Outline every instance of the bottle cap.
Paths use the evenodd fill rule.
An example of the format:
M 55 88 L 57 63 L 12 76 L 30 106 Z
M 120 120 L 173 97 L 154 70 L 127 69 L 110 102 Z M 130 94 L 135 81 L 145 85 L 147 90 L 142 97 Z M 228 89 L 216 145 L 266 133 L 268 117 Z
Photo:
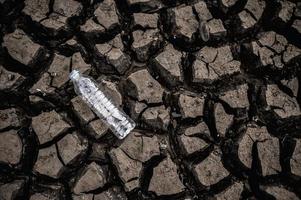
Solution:
M 77 70 L 72 70 L 70 74 L 69 73 L 69 78 L 72 80 L 78 80 L 80 76 L 80 72 Z

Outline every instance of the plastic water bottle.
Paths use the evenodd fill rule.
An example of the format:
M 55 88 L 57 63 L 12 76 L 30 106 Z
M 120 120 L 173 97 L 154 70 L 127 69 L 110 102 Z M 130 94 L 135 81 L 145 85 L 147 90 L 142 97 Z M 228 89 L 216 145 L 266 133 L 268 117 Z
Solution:
M 107 123 L 114 134 L 120 139 L 124 138 L 133 130 L 135 126 L 135 122 L 121 110 L 116 106 L 112 102 L 104 93 L 94 80 L 87 76 L 83 75 L 77 70 L 73 70 L 69 76 L 73 83 L 76 94 L 80 96 L 95 113 L 99 118 L 103 120 Z

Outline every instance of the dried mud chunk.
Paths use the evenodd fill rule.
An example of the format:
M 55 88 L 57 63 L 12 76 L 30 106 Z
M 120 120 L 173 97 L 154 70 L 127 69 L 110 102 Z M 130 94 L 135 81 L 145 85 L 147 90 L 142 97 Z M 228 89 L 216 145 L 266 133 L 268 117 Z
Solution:
M 52 13 L 48 18 L 42 21 L 41 22 L 42 25 L 48 28 L 55 29 L 53 30 L 57 31 L 65 26 L 67 22 L 67 17 L 54 13 Z
M 79 137 L 77 133 L 73 132 L 75 133 L 69 134 L 68 134 L 57 143 L 58 149 L 58 151 L 65 165 L 67 165 L 69 164 L 81 155 L 83 155 L 87 149 L 88 147 L 88 145 L 87 140 L 85 140 Z
M 66 17 L 69 17 L 77 15 L 80 13 L 83 7 L 80 3 L 74 0 L 65 0 L 63 1 L 59 0 L 55 0 L 53 6 L 53 11 L 62 15 Z
M 151 158 L 152 157 L 158 155 L 160 155 L 159 142 L 157 137 L 155 136 L 151 137 L 145 136 L 137 132 L 131 132 L 131 134 L 125 138 L 125 139 L 119 148 L 123 150 L 130 158 L 137 160 L 141 162 L 145 162 Z
M 89 74 L 89 73 L 91 70 L 91 65 L 86 63 L 83 58 L 82 59 L 81 53 L 78 52 L 72 55 L 72 70 L 77 70 L 84 74 Z
M 301 141 L 300 139 L 296 139 L 296 145 L 292 156 L 290 160 L 291 172 L 296 175 L 301 176 Z
M 207 22 L 207 25 L 209 29 L 209 33 L 211 37 L 212 34 L 212 36 L 216 36 L 220 37 L 226 34 L 227 31 L 226 30 L 223 25 L 222 20 L 218 19 L 211 19 L 211 20 Z
M 265 127 L 253 127 L 248 127 L 246 132 L 239 143 L 238 154 L 239 159 L 249 168 L 251 168 L 252 162 L 252 147 L 257 140 L 257 146 L 259 159 L 261 163 L 262 171 L 262 176 L 271 175 L 277 173 L 281 170 L 280 161 L 279 162 L 280 157 L 279 142 L 277 138 L 270 135 Z
M 34 130 L 38 137 L 40 144 L 43 144 L 50 141 L 57 136 L 64 132 L 71 127 L 68 123 L 66 123 L 58 113 L 54 111 L 49 111 L 51 112 L 45 112 L 39 115 L 32 118 L 32 126 Z
M 174 85 L 178 83 L 183 81 L 183 78 L 181 72 L 181 65 L 182 53 L 179 51 L 173 48 L 174 47 L 170 44 L 165 47 L 164 51 L 154 58 L 154 63 L 161 77 L 165 79 L 169 84 Z
M 107 43 L 100 44 L 96 44 L 96 48 L 101 55 L 105 57 L 106 61 L 111 65 L 115 67 L 117 71 L 121 74 L 125 73 L 125 72 L 129 67 L 131 63 L 130 64 L 130 59 L 129 55 L 125 54 L 124 51 L 124 47 L 122 43 L 121 36 L 119 35 L 112 40 Z
M 289 44 L 286 49 L 286 50 L 283 54 L 283 59 L 284 63 L 287 63 L 293 59 L 300 56 L 301 54 L 301 49 L 298 48 L 293 45 Z
M 226 7 L 230 7 L 234 5 L 235 5 L 235 3 L 239 0 L 221 0 L 222 5 Z
M 51 86 L 58 88 L 62 87 L 69 79 L 71 57 L 66 57 L 61 55 L 55 54 L 55 56 L 48 70 L 48 71 L 52 77 L 52 82 Z
M 170 108 L 165 108 L 164 106 L 161 106 L 157 107 L 152 107 L 145 110 L 142 115 L 142 120 L 148 125 L 156 129 L 158 129 L 167 130 L 168 126 L 170 123 Z
M 85 23 L 85 24 L 80 26 L 80 30 L 84 32 L 104 32 L 105 30 L 105 28 L 101 25 L 95 22 L 91 19 L 88 19 Z
M 7 48 L 9 54 L 15 59 L 21 63 L 25 65 L 29 65 L 32 60 L 37 56 L 38 52 L 41 48 L 42 47 L 38 44 L 34 43 L 24 32 L 24 31 L 20 29 L 16 29 L 13 33 L 8 34 L 3 37 L 3 41 L 2 45 Z
M 144 28 L 155 28 L 157 27 L 158 19 L 159 18 L 157 13 L 152 14 L 142 13 L 135 13 L 133 14 L 134 20 L 134 25 L 139 25 L 143 27 Z
M 50 0 L 25 0 L 25 6 L 23 10 L 22 11 L 26 14 L 30 16 L 31 16 L 32 20 L 37 21 L 39 21 L 46 17 L 46 16 L 49 11 L 49 7 L 48 7 Z
M 250 28 L 256 24 L 261 17 L 263 13 L 265 6 L 265 2 L 262 0 L 248 0 L 246 5 L 243 11 L 238 14 L 240 15 L 238 15 L 244 29 Z
M 238 14 L 241 24 L 242 28 L 247 29 L 253 27 L 256 23 L 257 22 L 256 19 L 254 19 L 250 13 L 244 10 Z
M 266 98 L 267 105 L 271 107 L 281 118 L 286 118 L 292 116 L 300 115 L 301 114 L 299 105 L 296 99 L 296 98 L 291 97 L 280 90 L 277 85 L 273 84 L 267 86 L 266 95 L 265 94 Z
M 76 194 L 72 195 L 72 199 L 75 200 L 93 200 L 94 196 L 93 194 L 85 194 L 75 195 Z
M 133 32 L 133 38 L 134 40 L 132 44 L 132 48 L 136 55 L 138 60 L 142 62 L 143 62 L 147 61 L 149 57 L 152 52 L 153 51 L 159 47 L 160 43 L 162 40 L 162 38 L 160 34 L 158 29 L 154 29 L 152 30 L 145 30 L 147 31 L 138 30 Z
M 235 200 L 239 200 L 244 187 L 243 183 L 239 182 L 235 182 L 234 184 L 227 188 L 223 191 L 220 193 L 216 195 L 215 196 L 217 200 L 228 200 L 230 199 Z
M 200 150 L 202 150 L 207 147 L 208 147 L 208 143 L 204 141 L 204 140 L 200 138 L 195 136 L 197 134 L 203 134 L 208 135 L 210 134 L 209 130 L 207 126 L 203 121 L 195 126 L 187 128 L 181 136 L 179 136 L 179 144 L 183 151 L 185 155 L 188 155 Z
M 18 109 L 12 108 L 7 108 L 9 109 L 0 110 L 0 130 L 1 130 L 12 127 L 12 128 L 16 128 L 21 126 L 22 124 L 23 119 L 22 118 L 20 115 L 20 111 Z
M 295 200 L 299 199 L 293 192 L 289 191 L 282 187 L 276 186 L 268 186 L 270 187 L 266 187 L 265 190 L 268 193 L 274 196 L 276 198 L 274 199 L 281 200 Z
M 134 101 L 130 101 L 129 107 L 130 111 L 130 115 L 133 120 L 139 119 L 138 118 L 140 114 L 147 106 L 146 104 L 140 102 Z
M 85 124 L 89 122 L 95 118 L 95 115 L 89 107 L 82 99 L 80 96 L 74 97 L 71 101 L 74 111 L 76 115 L 81 121 L 82 124 Z
M 232 75 L 240 72 L 240 62 L 234 59 L 229 45 L 217 48 L 207 47 L 202 48 L 196 55 L 196 59 L 194 63 L 193 62 L 192 70 L 193 82 L 213 81 L 216 80 L 222 76 L 227 75 Z
M 92 121 L 88 124 L 88 128 L 90 135 L 91 135 L 95 138 L 98 139 L 105 135 L 107 132 L 109 128 L 107 124 L 102 120 L 101 119 L 97 119 L 93 121 Z
M 248 88 L 247 84 L 243 84 L 236 87 L 236 89 L 225 92 L 219 98 L 229 104 L 232 108 L 244 108 L 249 107 L 248 95 L 247 92 Z
M 194 7 L 201 21 L 207 21 L 213 18 L 213 17 L 210 12 L 205 1 L 200 1 L 195 4 L 194 3 Z
M 280 1 L 281 5 L 281 9 L 278 15 L 279 18 L 285 22 L 288 22 L 291 18 L 293 14 L 295 6 L 296 6 L 295 4 L 289 1 L 285 0 L 284 1 Z
M 93 162 L 87 166 L 76 182 L 75 187 L 74 185 L 73 192 L 76 194 L 85 193 L 96 189 L 102 187 L 106 184 L 107 180 L 107 176 L 104 170 L 98 165 L 94 162 Z
M 15 130 L 11 130 L 9 131 L 8 131 L 0 133 L 0 162 L 4 162 L 5 163 L 14 165 L 19 163 L 22 156 L 22 153 L 23 147 L 21 139 Z
M 215 120 L 216 128 L 219 134 L 223 137 L 225 137 L 226 132 L 228 128 L 229 128 L 233 121 L 233 115 L 230 115 L 226 113 L 222 105 L 223 104 L 218 103 L 215 107 L 214 113 L 215 117 Z
M 162 99 L 164 90 L 160 84 L 152 77 L 146 69 L 145 69 L 132 73 L 128 78 L 128 82 L 130 86 L 130 88 L 134 88 L 133 89 L 129 89 L 128 88 L 127 93 L 131 96 L 138 99 L 138 101 L 145 101 L 148 103 L 158 103 L 162 102 Z
M 110 156 L 116 168 L 117 168 L 118 174 L 124 184 L 125 189 L 126 191 L 130 191 L 134 189 L 135 188 L 139 187 L 139 179 L 140 173 L 142 169 L 142 163 L 129 157 L 126 154 L 121 148 L 117 148 L 110 151 Z
M 25 79 L 25 77 L 17 73 L 6 70 L 3 66 L 0 65 L 0 91 L 3 90 L 15 90 L 19 88 L 23 83 Z
M 174 16 L 174 25 L 175 23 L 174 31 L 173 31 L 176 35 L 178 37 L 182 37 L 186 38 L 190 41 L 191 41 L 194 33 L 197 32 L 199 23 L 198 22 L 194 15 L 193 10 L 191 6 L 186 6 L 184 7 L 178 7 L 171 9 L 172 16 L 173 14 Z
M 96 10 L 95 10 L 94 14 L 96 17 L 99 23 L 106 29 L 110 29 L 119 24 L 119 21 L 117 13 L 116 13 L 117 11 L 115 3 L 113 0 L 105 0 L 101 2 Z
M 215 149 L 207 158 L 200 163 L 194 166 L 193 171 L 197 178 L 200 183 L 206 186 L 209 186 L 215 184 L 224 178 L 229 175 L 229 173 L 224 167 L 221 158 L 221 152 L 219 149 Z
M 254 54 L 259 57 L 259 61 L 262 66 L 273 65 L 278 68 L 283 68 L 285 62 L 286 63 L 287 62 L 294 57 L 298 55 L 298 53 L 297 48 L 289 44 L 287 47 L 287 41 L 285 37 L 276 33 L 272 31 L 268 31 L 270 32 L 265 32 L 258 35 L 258 41 L 253 41 L 251 44 L 252 49 L 253 53 Z M 287 52 L 290 52 L 291 48 L 294 48 L 293 52 L 295 52 L 292 54 Z M 283 58 L 284 63 L 282 61 Z
M 184 190 L 184 186 L 180 180 L 180 179 L 177 172 L 177 167 L 170 157 L 169 156 L 157 166 L 156 166 L 153 171 L 153 175 L 150 181 L 149 187 L 149 191 L 153 191 L 154 192 L 158 195 L 170 195 L 182 192 Z
M 93 200 L 125 200 L 129 199 L 127 198 L 125 193 L 119 188 L 115 186 L 99 194 L 97 194 L 95 195 Z
M 205 98 L 203 97 L 199 97 L 182 94 L 180 94 L 178 102 L 179 108 L 180 106 L 180 111 L 183 118 L 195 118 L 201 116 L 203 116 L 203 112 L 204 108 Z
M 42 95 L 50 94 L 54 94 L 55 92 L 55 88 L 51 86 L 51 82 L 52 78 L 49 73 L 44 73 L 38 81 L 38 82 L 35 83 L 29 91 L 33 94 L 36 93 L 41 92 L 44 94 Z
M 15 181 L 1 185 L 0 186 L 0 199 L 3 200 L 11 200 L 16 199 L 16 196 L 21 193 L 23 193 L 24 181 L 20 180 L 15 180 Z
M 47 148 L 41 149 L 40 148 L 38 155 L 37 160 L 35 164 L 33 170 L 41 174 L 49 176 L 53 178 L 59 178 L 61 172 L 63 168 L 63 164 L 60 161 L 57 155 L 57 153 L 55 145 L 53 145 Z
M 132 132 L 129 136 L 125 138 L 124 142 L 118 148 L 111 150 L 110 155 L 112 159 L 114 164 L 117 168 L 120 177 L 125 185 L 125 190 L 130 191 L 139 186 L 139 180 L 138 180 L 140 172 L 142 168 L 142 163 L 147 161 L 154 156 L 159 155 L 160 153 L 158 140 L 156 136 L 150 137 L 145 136 L 137 132 Z M 128 167 L 132 167 L 128 173 Z

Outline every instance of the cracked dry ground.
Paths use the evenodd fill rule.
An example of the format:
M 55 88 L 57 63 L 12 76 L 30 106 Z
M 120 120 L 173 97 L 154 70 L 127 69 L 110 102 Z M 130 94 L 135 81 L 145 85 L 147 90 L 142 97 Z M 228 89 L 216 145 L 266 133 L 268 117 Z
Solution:
M 71 199 L 76 200 L 199 199 L 301 199 L 301 86 L 301 3 L 293 0 L 194 0 L 28 0 L 0 0 L 0 15 L 0 102 L 0 200 L 38 200 Z M 72 83 L 68 80 L 69 72 L 74 68 L 95 78 L 113 99 L 137 124 L 136 128 L 125 140 L 119 141 L 74 92 Z

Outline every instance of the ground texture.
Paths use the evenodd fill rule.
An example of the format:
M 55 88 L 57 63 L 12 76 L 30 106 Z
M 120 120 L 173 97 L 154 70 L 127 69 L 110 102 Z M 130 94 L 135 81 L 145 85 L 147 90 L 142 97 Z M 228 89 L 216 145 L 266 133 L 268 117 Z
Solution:
M 301 3 L 293 0 L 104 0 L 0 0 L 0 155 L 0 200 L 41 200 L 68 199 L 80 200 L 193 199 L 301 199 L 301 90 L 299 86 L 301 81 Z M 93 77 L 111 97 L 137 124 L 136 129 L 123 141 L 118 140 L 74 92 L 72 83 L 67 78 L 73 68 Z

